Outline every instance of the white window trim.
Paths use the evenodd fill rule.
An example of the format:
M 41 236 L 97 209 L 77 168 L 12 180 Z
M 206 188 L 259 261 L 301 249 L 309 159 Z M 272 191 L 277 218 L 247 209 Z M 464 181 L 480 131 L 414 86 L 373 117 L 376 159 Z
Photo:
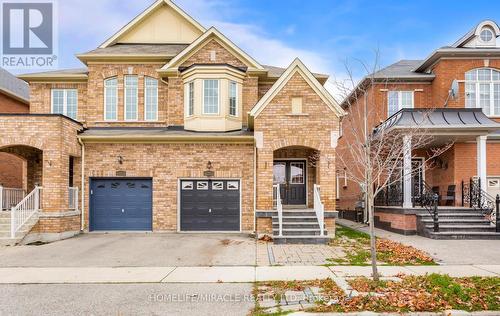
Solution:
M 153 77 L 145 76 L 144 77 L 144 84 L 143 82 L 144 88 L 144 120 L 147 121 L 158 121 L 158 113 L 159 101 L 158 97 L 159 93 L 159 80 Z M 147 119 L 147 109 L 146 105 L 147 99 L 146 92 L 147 94 L 147 87 L 146 83 L 147 79 L 151 79 L 156 81 L 156 108 L 155 117 L 151 119 Z
M 56 89 L 51 89 L 51 113 L 54 114 L 62 114 L 73 120 L 77 120 L 78 114 L 78 89 L 68 89 L 54 88 Z M 76 93 L 76 118 L 72 118 L 67 115 L 67 95 L 68 91 L 75 91 Z M 55 113 L 54 110 L 54 92 L 57 91 L 62 91 L 63 93 L 63 113 Z
M 123 99 L 123 105 L 124 115 L 123 117 L 124 121 L 138 121 L 138 108 L 139 96 L 138 92 L 139 88 L 139 79 L 137 75 L 125 75 L 123 79 L 123 94 L 124 98 Z M 127 118 L 127 93 L 126 95 L 127 88 L 126 81 L 126 77 L 137 77 L 136 95 L 135 110 L 136 108 L 135 114 L 136 112 L 135 118 Z
M 217 116 L 220 115 L 220 101 L 221 81 L 218 79 L 203 79 L 203 83 L 202 104 L 202 111 L 203 115 Z M 205 110 L 205 84 L 207 80 L 214 80 L 218 82 L 218 86 L 217 103 L 217 112 L 215 113 L 206 113 Z
M 480 81 L 479 79 L 478 70 L 487 69 L 493 71 L 500 72 L 500 70 L 493 68 L 487 67 L 478 68 L 472 69 L 466 72 L 472 71 L 476 71 L 476 80 L 465 80 L 465 85 L 474 84 L 475 90 L 475 108 L 483 109 L 480 104 L 480 84 L 488 84 L 490 88 L 490 104 L 488 117 L 494 117 L 492 118 L 500 117 L 500 113 L 495 115 L 494 109 L 495 111 L 494 100 L 494 84 L 500 84 L 500 80 L 493 80 L 491 74 L 491 79 L 488 81 Z M 467 102 L 466 86 L 464 86 L 465 102 L 465 106 Z M 500 79 L 500 73 L 499 76 Z
M 402 93 L 407 93 L 407 92 L 411 93 L 411 107 L 409 108 L 413 108 L 415 107 L 414 100 L 414 92 L 416 91 L 410 90 L 391 90 L 387 91 L 387 113 L 388 117 L 391 116 L 396 113 L 403 109 L 402 102 Z M 390 113 L 389 93 L 394 92 L 398 93 L 398 110 L 395 112 L 391 114 Z
M 192 81 L 186 82 L 184 86 L 184 99 L 185 111 L 185 115 L 186 117 L 190 117 L 194 116 L 195 108 L 195 94 L 194 96 L 195 83 L 193 79 Z M 194 112 L 190 113 L 190 103 L 191 99 L 190 96 L 191 88 L 190 90 L 190 85 L 192 85 L 193 99 L 193 111 Z
M 104 100 L 103 105 L 104 103 L 103 112 L 103 117 L 104 121 L 109 121 L 111 122 L 118 121 L 118 78 L 116 77 L 112 77 L 104 79 L 104 89 L 103 98 Z M 115 109 L 116 114 L 116 118 L 114 119 L 107 119 L 106 111 L 107 109 L 106 86 L 106 81 L 111 80 L 113 79 L 116 79 L 117 81 L 116 92 L 116 111 Z
M 229 116 L 234 117 L 238 117 L 239 115 L 239 92 L 238 83 L 235 81 L 229 81 L 228 93 L 229 105 L 229 110 L 228 112 Z M 231 87 L 234 83 L 235 89 L 235 115 L 231 114 L 231 101 L 230 103 L 231 97 Z

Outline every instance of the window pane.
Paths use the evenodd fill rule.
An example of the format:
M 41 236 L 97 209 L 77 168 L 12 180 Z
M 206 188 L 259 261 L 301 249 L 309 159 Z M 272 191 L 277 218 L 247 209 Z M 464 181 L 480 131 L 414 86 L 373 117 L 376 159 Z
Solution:
M 116 120 L 117 118 L 117 78 L 113 78 L 105 80 L 104 85 L 105 83 L 105 120 Z
M 388 94 L 388 115 L 390 116 L 397 112 L 399 110 L 399 106 L 398 95 L 399 95 L 397 91 L 389 91 Z
M 493 108 L 493 115 L 500 116 L 500 84 L 494 84 L 494 88 L 493 103 L 494 103 Z
M 466 80 L 475 80 L 473 81 L 477 80 L 477 70 L 473 70 L 466 72 L 465 77 Z
M 158 100 L 158 82 L 155 78 L 145 77 L 145 120 L 157 120 Z
M 190 116 L 194 114 L 194 82 L 190 82 L 188 86 L 188 95 L 189 93 L 188 99 L 189 97 L 188 104 L 188 115 L 190 115 Z
M 237 114 L 237 83 L 235 82 L 230 82 L 229 89 L 229 114 L 233 116 L 236 116 Z
M 125 120 L 136 120 L 137 118 L 138 91 L 138 80 L 137 76 L 132 76 L 128 75 L 130 76 L 125 76 L 125 115 Z
M 219 80 L 204 80 L 204 114 L 219 114 Z
M 497 81 L 499 81 L 500 79 L 500 72 L 495 70 L 492 70 L 492 80 Z
M 490 84 L 480 84 L 479 87 L 479 98 L 480 106 L 485 114 L 488 115 L 490 114 Z
M 410 91 L 402 91 L 401 94 L 401 108 L 413 108 L 413 93 Z
M 71 117 L 69 118 L 76 119 L 77 117 L 77 90 L 72 89 L 70 90 L 66 90 L 66 94 L 67 110 L 66 116 Z
M 53 103 L 52 109 L 52 113 L 57 114 L 64 114 L 64 90 L 52 90 L 52 105 Z
M 483 81 L 490 81 L 491 79 L 491 70 L 489 69 L 478 69 L 478 80 Z
M 476 84 L 472 83 L 466 83 L 465 87 L 466 101 L 466 107 L 469 108 L 476 108 Z

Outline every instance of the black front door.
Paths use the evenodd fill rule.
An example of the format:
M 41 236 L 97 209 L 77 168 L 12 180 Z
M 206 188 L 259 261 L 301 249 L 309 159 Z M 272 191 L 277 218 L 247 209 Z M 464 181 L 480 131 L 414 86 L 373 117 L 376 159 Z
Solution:
M 274 161 L 273 170 L 273 184 L 280 184 L 280 192 L 283 205 L 306 205 L 306 161 L 300 160 L 294 160 L 292 161 Z

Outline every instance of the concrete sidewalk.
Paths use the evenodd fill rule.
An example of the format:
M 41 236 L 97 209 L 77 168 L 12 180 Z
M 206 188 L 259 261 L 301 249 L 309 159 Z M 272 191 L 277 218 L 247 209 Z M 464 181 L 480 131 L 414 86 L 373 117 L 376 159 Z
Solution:
M 248 283 L 258 281 L 285 280 L 309 280 L 339 277 L 371 276 L 371 267 L 365 266 L 281 266 L 265 267 L 243 266 L 230 266 L 222 267 L 217 267 L 62 267 L 38 268 L 40 267 L 0 268 L 0 284 L 56 284 L 129 283 Z M 446 266 L 379 266 L 379 273 L 383 276 L 395 276 L 400 274 L 415 275 L 421 275 L 433 273 L 448 274 L 454 277 L 479 276 L 500 277 L 500 265 L 450 265 Z

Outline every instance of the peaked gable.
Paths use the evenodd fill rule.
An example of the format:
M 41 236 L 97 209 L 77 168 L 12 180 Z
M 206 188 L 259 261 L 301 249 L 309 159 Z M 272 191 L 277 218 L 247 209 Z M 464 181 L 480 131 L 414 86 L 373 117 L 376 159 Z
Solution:
M 213 27 L 206 32 L 187 47 L 179 54 L 159 70 L 161 72 L 165 72 L 174 71 L 191 57 L 204 48 L 208 44 L 215 42 L 245 65 L 247 66 L 249 71 L 257 71 L 266 72 L 265 68 L 262 66 L 248 54 L 242 50 L 216 29 Z
M 176 5 L 170 0 L 158 0 L 102 44 L 99 48 L 105 48 L 118 43 L 135 44 L 189 44 L 205 32 L 205 28 Z
M 292 78 L 295 74 L 299 74 L 314 91 L 336 115 L 340 117 L 345 115 L 345 112 L 331 95 L 319 82 L 302 62 L 297 57 L 278 80 L 273 85 L 259 101 L 250 112 L 250 115 L 256 118 L 274 98 L 286 85 Z

